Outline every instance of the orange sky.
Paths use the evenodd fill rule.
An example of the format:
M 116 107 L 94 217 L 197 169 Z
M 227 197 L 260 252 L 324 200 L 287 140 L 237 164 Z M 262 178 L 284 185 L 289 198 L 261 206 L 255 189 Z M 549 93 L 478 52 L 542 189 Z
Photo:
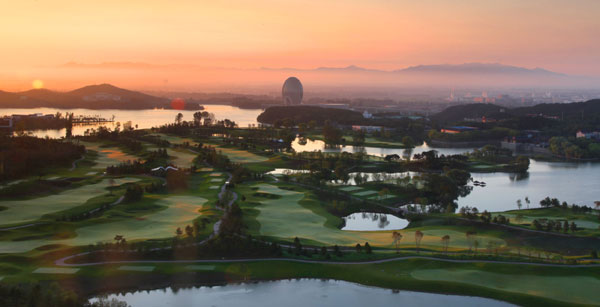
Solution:
M 0 16 L 0 90 L 30 89 L 33 80 L 42 79 L 47 88 L 67 89 L 81 85 L 77 82 L 110 82 L 127 79 L 128 73 L 111 70 L 87 70 L 87 74 L 62 67 L 67 62 L 94 64 L 109 62 L 130 62 L 177 67 L 192 65 L 199 71 L 204 67 L 215 67 L 250 69 L 262 67 L 291 67 L 306 68 L 355 65 L 381 69 L 397 69 L 412 65 L 475 62 L 495 62 L 532 68 L 539 67 L 571 74 L 600 75 L 600 0 L 504 0 L 500 1 L 470 0 L 425 0 L 421 1 L 379 0 L 312 1 L 308 0 L 251 1 L 189 0 L 168 1 L 160 0 L 18 0 L 1 0 Z M 211 76 L 213 70 L 206 70 L 206 74 L 197 84 L 226 81 Z M 168 83 L 156 73 L 148 83 Z

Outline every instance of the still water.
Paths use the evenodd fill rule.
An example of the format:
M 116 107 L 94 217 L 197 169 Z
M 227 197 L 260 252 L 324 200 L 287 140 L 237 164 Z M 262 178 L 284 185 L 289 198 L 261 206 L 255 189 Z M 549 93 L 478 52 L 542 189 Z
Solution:
M 244 284 L 230 284 L 222 286 L 191 288 L 174 291 L 170 288 L 148 291 L 143 291 L 121 295 L 109 295 L 109 299 L 115 298 L 126 302 L 133 307 L 195 306 L 212 306 L 219 307 L 236 306 L 257 307 L 284 306 L 288 307 L 329 306 L 359 307 L 366 306 L 486 306 L 490 307 L 503 306 L 515 306 L 504 302 L 485 298 L 454 295 L 447 295 L 407 291 L 394 291 L 387 289 L 365 286 L 344 281 L 309 279 L 299 279 L 295 280 L 285 280 Z
M 465 153 L 473 150 L 475 148 L 435 148 L 431 147 L 426 143 L 416 147 L 411 150 L 403 149 L 372 147 L 350 146 L 352 145 L 344 146 L 336 146 L 332 147 L 326 146 L 324 142 L 320 140 L 312 140 L 306 139 L 303 143 L 300 138 L 296 138 L 292 143 L 292 148 L 297 152 L 303 152 L 307 151 L 310 152 L 319 150 L 323 152 L 347 152 L 352 153 L 359 152 L 363 152 L 367 154 L 383 157 L 387 155 L 396 154 L 401 157 L 406 156 L 412 157 L 412 155 L 426 151 L 435 150 L 439 152 L 439 154 L 449 155 Z
M 131 120 L 133 126 L 137 125 L 139 129 L 151 128 L 165 124 L 174 122 L 175 116 L 179 113 L 183 113 L 183 120 L 188 121 L 193 120 L 193 114 L 198 111 L 163 109 L 129 110 L 119 110 L 107 109 L 103 110 L 75 109 L 40 108 L 28 109 L 16 109 L 0 109 L 0 116 L 16 114 L 33 114 L 31 113 L 54 114 L 60 111 L 63 115 L 67 112 L 77 115 L 98 116 L 106 119 L 110 119 L 114 116 L 114 123 L 109 123 L 101 124 L 107 127 L 113 128 L 116 122 L 124 123 Z M 263 111 L 259 109 L 241 109 L 236 107 L 225 105 L 205 105 L 205 111 L 215 114 L 217 120 L 229 119 L 235 122 L 241 127 L 247 127 L 252 124 L 257 125 L 256 117 Z M 32 131 L 32 134 L 39 137 L 59 138 L 65 136 L 65 129 L 60 129 L 56 130 L 42 130 Z M 77 125 L 73 127 L 73 135 L 82 135 L 88 129 L 97 127 L 97 125 Z
M 594 201 L 600 201 L 600 163 L 587 162 L 583 163 L 563 162 L 545 162 L 532 160 L 526 176 L 521 175 L 504 173 L 472 173 L 473 180 L 486 182 L 486 187 L 474 187 L 470 194 L 458 200 L 459 206 L 474 206 L 481 210 L 496 211 L 517 210 L 516 200 L 521 199 L 523 204 L 523 208 L 527 208 L 525 197 L 529 197 L 531 203 L 528 207 L 533 208 L 539 207 L 539 201 L 548 196 L 558 198 L 561 202 L 566 201 L 570 204 L 574 203 L 580 205 L 594 206 Z
M 520 198 L 523 203 L 523 208 L 527 208 L 524 198 L 528 196 L 531 202 L 530 207 L 534 208 L 539 207 L 539 201 L 548 196 L 564 201 L 581 205 L 594 206 L 594 201 L 600 201 L 600 162 L 551 162 L 537 161 L 532 159 L 528 172 L 523 175 L 512 174 L 499 172 L 495 173 L 472 173 L 473 180 L 486 182 L 486 187 L 475 186 L 470 194 L 458 200 L 459 206 L 476 206 L 479 210 L 500 211 L 517 209 L 516 202 Z M 372 155 L 383 156 L 391 154 L 397 154 L 401 156 L 405 153 L 403 149 L 397 149 L 347 146 L 343 147 L 327 148 L 323 142 L 318 140 L 314 141 L 309 140 L 302 146 L 297 138 L 293 144 L 294 149 L 299 152 L 320 150 L 324 152 L 354 152 L 363 150 L 367 153 Z M 415 147 L 411 154 L 418 153 L 434 149 L 444 155 L 457 154 L 472 151 L 474 148 L 434 148 L 425 144 Z
M 357 213 L 354 213 L 343 218 L 345 222 L 345 226 L 341 230 L 356 231 L 369 231 L 392 230 L 404 229 L 409 224 L 408 220 L 400 218 L 390 214 L 375 213 L 367 212 L 361 212 Z

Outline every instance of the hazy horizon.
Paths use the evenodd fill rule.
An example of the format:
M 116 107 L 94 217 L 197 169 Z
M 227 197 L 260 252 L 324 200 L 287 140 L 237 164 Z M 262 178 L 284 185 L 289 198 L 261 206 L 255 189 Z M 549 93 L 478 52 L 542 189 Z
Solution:
M 600 36 L 600 20 L 595 16 L 600 9 L 600 2 L 591 0 L 509 1 L 431 1 L 416 3 L 409 1 L 331 1 L 324 3 L 298 1 L 244 1 L 199 3 L 195 1 L 180 1 L 175 4 L 165 1 L 123 1 L 110 0 L 98 3 L 64 0 L 25 0 L 8 3 L 0 16 L 0 39 L 3 43 L 3 55 L 0 60 L 0 90 L 19 91 L 40 87 L 58 90 L 68 90 L 90 84 L 109 83 L 132 89 L 171 91 L 219 91 L 242 88 L 246 91 L 259 88 L 274 89 L 291 73 L 285 67 L 300 70 L 295 73 L 309 86 L 345 86 L 406 87 L 426 85 L 448 87 L 479 85 L 480 80 L 447 79 L 444 75 L 417 80 L 345 73 L 316 74 L 310 70 L 320 67 L 345 67 L 354 65 L 370 69 L 389 71 L 419 65 L 478 63 L 498 63 L 531 69 L 539 67 L 551 71 L 577 76 L 594 76 L 594 81 L 575 80 L 573 85 L 584 88 L 594 86 L 600 76 Z M 498 86 L 514 86 L 507 80 L 498 79 L 491 82 Z M 539 82 L 530 83 L 518 81 L 525 86 L 537 86 Z

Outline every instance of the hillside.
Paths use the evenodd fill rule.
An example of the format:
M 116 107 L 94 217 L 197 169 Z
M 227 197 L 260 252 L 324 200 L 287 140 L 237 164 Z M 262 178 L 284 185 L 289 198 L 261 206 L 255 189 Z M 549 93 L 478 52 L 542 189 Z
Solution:
M 268 108 L 258 116 L 257 120 L 262 123 L 274 124 L 278 120 L 291 119 L 295 124 L 302 123 L 307 123 L 313 120 L 319 124 L 323 124 L 327 120 L 341 124 L 359 124 L 365 121 L 361 113 L 354 111 L 342 109 L 328 108 L 324 108 L 316 106 L 274 106 Z
M 168 99 L 149 95 L 116 87 L 109 84 L 103 84 L 88 86 L 68 92 L 60 92 L 43 89 L 38 89 L 15 93 L 4 92 L 0 92 L 0 108 L 28 108 L 43 107 L 66 108 L 107 109 L 138 109 L 169 108 L 170 104 Z
M 479 118 L 483 116 L 496 119 L 506 118 L 512 116 L 524 116 L 534 114 L 542 114 L 546 116 L 555 116 L 566 119 L 581 119 L 583 117 L 588 119 L 593 118 L 600 118 L 600 98 L 583 102 L 569 103 L 539 104 L 534 106 L 514 108 L 511 109 L 492 104 L 470 104 L 451 106 L 436 114 L 430 118 L 441 123 L 451 123 L 461 121 L 467 118 Z

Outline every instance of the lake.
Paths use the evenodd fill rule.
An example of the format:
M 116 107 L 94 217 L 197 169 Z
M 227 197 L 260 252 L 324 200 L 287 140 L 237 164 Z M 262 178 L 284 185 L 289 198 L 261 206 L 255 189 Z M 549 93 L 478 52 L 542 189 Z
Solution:
M 464 206 L 475 206 L 481 211 L 485 210 L 492 211 L 501 211 L 517 209 L 516 202 L 520 198 L 523 202 L 523 209 L 527 206 L 524 199 L 527 195 L 531 202 L 530 207 L 534 208 L 539 207 L 539 201 L 548 196 L 573 204 L 594 206 L 594 201 L 600 201 L 600 162 L 548 162 L 532 160 L 527 174 L 521 175 L 500 172 L 494 173 L 472 173 L 472 179 L 485 182 L 487 186 L 483 187 L 475 186 L 469 195 L 458 200 L 459 207 Z M 327 148 L 322 140 L 308 140 L 304 146 L 296 139 L 292 145 L 296 151 L 311 151 L 320 150 L 324 152 L 354 152 L 363 150 L 368 154 L 380 156 L 395 154 L 402 156 L 404 149 L 398 149 L 367 147 L 341 146 L 333 148 Z M 434 148 L 425 143 L 414 148 L 412 154 L 419 153 L 430 150 L 435 150 L 444 155 L 458 154 L 471 151 L 475 148 Z M 398 173 L 398 176 L 403 176 L 403 173 Z
M 31 109 L 13 109 L 0 109 L 0 116 L 16 114 L 30 114 L 34 113 L 53 114 L 60 112 L 64 115 L 67 112 L 77 115 L 85 115 L 92 116 L 97 115 L 102 118 L 109 119 L 114 115 L 115 123 L 105 123 L 104 126 L 112 128 L 116 122 L 124 123 L 131 120 L 133 126 L 138 125 L 139 129 L 151 128 L 165 124 L 174 122 L 175 116 L 179 113 L 183 113 L 183 120 L 189 121 L 193 120 L 193 114 L 198 111 L 163 109 L 127 110 L 103 109 L 105 110 L 78 109 L 35 108 Z M 236 122 L 241 127 L 248 127 L 248 125 L 257 124 L 256 118 L 263 111 L 260 109 L 241 109 L 236 107 L 225 105 L 205 105 L 205 111 L 215 114 L 217 120 L 229 119 Z M 53 130 L 40 130 L 32 131 L 32 134 L 39 137 L 59 138 L 65 136 L 65 129 Z M 73 135 L 83 135 L 86 129 L 98 127 L 97 125 L 75 125 L 73 128 Z
M 528 172 L 525 176 L 505 173 L 472 173 L 473 180 L 486 182 L 486 187 L 474 187 L 471 193 L 458 201 L 460 206 L 474 206 L 481 210 L 496 211 L 512 210 L 517 209 L 516 201 L 520 198 L 523 202 L 523 208 L 527 208 L 524 198 L 528 196 L 531 201 L 530 208 L 540 207 L 539 201 L 548 196 L 558 198 L 561 202 L 566 201 L 571 204 L 594 206 L 594 201 L 600 201 L 600 163 L 584 162 L 577 163 L 573 162 L 547 162 L 532 160 Z
M 408 220 L 400 218 L 390 214 L 375 213 L 367 212 L 359 212 L 343 217 L 345 225 L 341 230 L 356 231 L 369 231 L 392 230 L 398 230 L 403 229 L 410 224 Z
M 272 307 L 341 306 L 348 307 L 381 306 L 485 306 L 491 307 L 515 306 L 504 302 L 485 298 L 467 296 L 449 295 L 407 291 L 396 291 L 374 287 L 370 287 L 344 281 L 311 279 L 297 279 L 239 284 L 229 284 L 224 286 L 202 287 L 173 290 L 170 288 L 130 293 L 123 295 L 119 294 L 109 295 L 109 299 L 116 298 L 126 302 L 133 307 L 195 306 L 205 306 L 226 307 L 230 306 L 261 307 Z

